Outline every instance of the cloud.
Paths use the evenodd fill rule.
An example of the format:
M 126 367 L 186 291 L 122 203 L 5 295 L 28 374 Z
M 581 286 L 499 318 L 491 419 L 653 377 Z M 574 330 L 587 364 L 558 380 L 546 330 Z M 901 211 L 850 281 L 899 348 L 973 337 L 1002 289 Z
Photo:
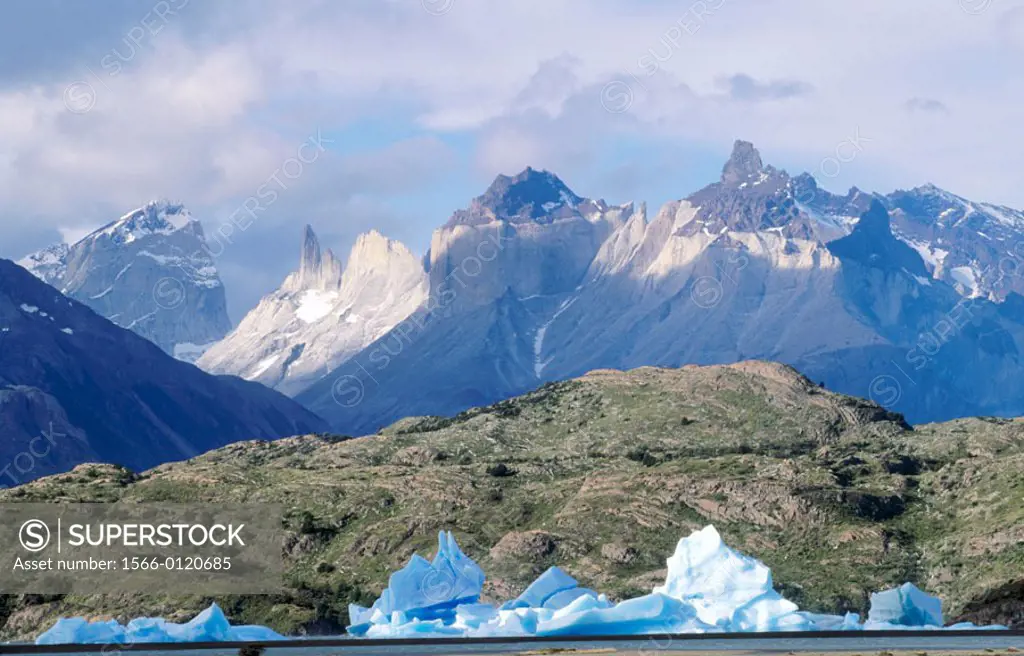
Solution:
M 756 102 L 788 99 L 809 94 L 813 91 L 814 87 L 807 83 L 795 80 L 774 80 L 767 82 L 759 82 L 749 75 L 738 74 L 719 80 L 719 86 L 725 89 L 727 95 L 730 100 L 744 102 Z
M 949 114 L 949 109 L 945 104 L 935 99 L 914 97 L 908 100 L 905 104 L 906 109 L 911 112 L 915 112 L 939 114 Z
M 444 182 L 456 178 L 483 182 L 529 165 L 548 168 L 599 193 L 615 171 L 627 171 L 610 191 L 642 200 L 657 187 L 680 197 L 694 190 L 701 172 L 716 171 L 736 136 L 755 141 L 767 160 L 795 170 L 812 170 L 856 130 L 874 140 L 835 182 L 882 190 L 930 181 L 972 198 L 1024 205 L 1015 175 L 1017 154 L 1012 138 L 1024 98 L 1024 71 L 1012 65 L 1023 50 L 1024 0 L 1004 0 L 978 15 L 965 14 L 956 2 L 870 0 L 823 3 L 813 0 L 709 0 L 699 3 L 611 0 L 455 2 L 443 13 L 426 11 L 420 2 L 245 1 L 244 9 L 191 1 L 154 34 L 145 18 L 154 5 L 114 0 L 85 12 L 54 0 L 18 1 L 0 6 L 0 249 L 3 254 L 106 222 L 153 196 L 180 198 L 214 226 L 243 202 L 312 134 L 354 135 L 311 168 L 262 219 L 267 230 L 248 238 L 233 264 L 245 268 L 248 254 L 309 218 L 361 226 L 373 220 L 391 225 L 415 248 L 444 217 L 407 211 L 418 202 L 455 209 L 479 190 Z M 919 114 L 940 112 L 946 101 L 957 111 L 944 113 L 940 139 Z M 609 83 L 620 106 L 607 107 Z M 102 64 L 116 50 L 120 67 Z

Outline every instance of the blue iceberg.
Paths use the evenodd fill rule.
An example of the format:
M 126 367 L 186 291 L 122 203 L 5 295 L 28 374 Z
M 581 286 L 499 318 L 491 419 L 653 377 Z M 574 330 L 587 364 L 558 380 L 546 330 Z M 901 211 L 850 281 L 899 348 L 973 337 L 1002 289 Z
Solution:
M 455 618 L 455 610 L 459 605 L 476 603 L 479 599 L 485 578 L 482 569 L 461 551 L 451 533 L 441 531 L 438 552 L 432 563 L 415 554 L 407 566 L 390 576 L 388 587 L 370 609 L 353 604 L 349 606 L 350 620 L 349 634 L 364 635 L 372 625 L 394 625 L 396 617 L 432 626 L 435 619 L 450 624 Z
M 597 593 L 591 590 L 579 587 L 577 581 L 557 567 L 551 567 L 528 587 L 518 598 L 503 605 L 501 610 L 511 610 L 519 608 L 545 608 L 555 610 L 563 608 L 582 596 L 598 597 Z
M 712 525 L 681 539 L 669 560 L 665 583 L 644 596 L 615 603 L 603 595 L 580 586 L 574 578 L 555 566 L 547 570 L 514 599 L 500 606 L 478 603 L 484 580 L 482 570 L 461 553 L 450 534 L 441 534 L 438 556 L 431 564 L 415 555 L 408 566 L 393 576 L 386 591 L 370 610 L 353 606 L 351 635 L 373 638 L 428 637 L 488 637 L 632 635 L 682 633 L 889 629 L 908 628 L 943 629 L 941 602 L 909 584 L 873 595 L 870 617 L 864 624 L 857 614 L 831 615 L 804 612 L 774 589 L 771 570 L 761 562 L 729 548 Z M 444 580 L 468 594 L 425 595 L 423 588 L 432 588 L 435 580 Z M 954 628 L 978 628 L 968 624 L 957 624 Z
M 911 583 L 908 582 L 897 588 L 871 594 L 868 622 L 875 624 L 886 624 L 917 628 L 931 626 L 942 626 L 943 620 L 941 600 L 926 594 Z
M 667 563 L 666 581 L 646 595 L 615 603 L 602 594 L 580 586 L 574 578 L 555 566 L 544 572 L 516 598 L 499 606 L 480 602 L 485 578 L 483 570 L 461 551 L 451 533 L 440 532 L 438 551 L 432 562 L 414 554 L 407 566 L 391 575 L 387 588 L 370 608 L 350 605 L 350 636 L 374 638 L 585 636 L 685 633 L 833 630 L 852 631 L 887 629 L 944 629 L 941 602 L 909 583 L 872 595 L 868 620 L 862 623 L 858 614 L 832 615 L 804 612 L 774 589 L 771 571 L 766 565 L 727 546 L 713 526 L 708 526 L 681 540 Z M 283 639 L 278 633 L 260 626 L 231 626 L 216 603 L 184 625 L 157 618 L 139 618 L 123 626 L 114 621 L 90 622 L 80 618 L 62 619 L 36 640 L 37 644 L 228 641 L 267 641 Z M 945 629 L 981 628 L 964 622 Z
M 213 604 L 187 623 L 179 624 L 159 618 L 139 618 L 132 620 L 124 626 L 114 620 L 90 622 L 82 618 L 63 618 L 35 640 L 37 645 L 74 644 L 111 644 L 252 641 L 256 642 L 282 640 L 286 638 L 268 628 L 260 626 L 231 626 L 218 604 Z

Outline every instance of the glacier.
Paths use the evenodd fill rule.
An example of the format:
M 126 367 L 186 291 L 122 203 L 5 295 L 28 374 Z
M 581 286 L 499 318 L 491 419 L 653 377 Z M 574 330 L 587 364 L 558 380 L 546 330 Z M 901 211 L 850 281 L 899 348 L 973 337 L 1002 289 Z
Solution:
M 680 540 L 669 560 L 665 583 L 646 595 L 616 603 L 603 594 L 580 586 L 574 578 L 557 567 L 549 568 L 515 599 L 498 606 L 480 601 L 486 576 L 477 563 L 463 553 L 451 532 L 440 531 L 438 552 L 432 562 L 414 554 L 407 565 L 390 576 L 387 588 L 370 608 L 350 604 L 349 635 L 355 638 L 440 638 L 616 636 L 723 632 L 1005 629 L 1001 626 L 979 627 L 968 622 L 944 626 L 941 601 L 910 584 L 872 594 L 868 619 L 863 622 L 857 614 L 833 615 L 804 612 L 774 589 L 772 573 L 766 565 L 727 546 L 711 524 Z M 285 638 L 268 628 L 259 626 L 232 626 L 215 603 L 186 624 L 175 624 L 159 618 L 139 618 L 123 626 L 115 621 L 89 622 L 82 618 L 63 618 L 38 638 L 35 644 L 228 641 L 271 641 Z

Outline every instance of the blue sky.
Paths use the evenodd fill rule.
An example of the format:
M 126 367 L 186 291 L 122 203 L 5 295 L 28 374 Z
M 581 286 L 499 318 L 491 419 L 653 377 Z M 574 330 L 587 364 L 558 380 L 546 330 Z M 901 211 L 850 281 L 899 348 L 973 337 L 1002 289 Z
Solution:
M 513 174 L 528 165 L 555 171 L 579 194 L 613 202 L 646 201 L 652 216 L 660 205 L 714 180 L 736 137 L 755 141 L 766 161 L 794 172 L 810 171 L 829 189 L 842 192 L 852 185 L 883 192 L 930 182 L 971 198 L 1024 207 L 1018 151 L 1024 100 L 1024 0 L 684 0 L 680 2 L 613 0 L 327 0 L 208 2 L 189 0 L 74 2 L 67 0 L 6 0 L 0 11 L 0 257 L 17 257 L 57 240 L 75 238 L 154 197 L 180 199 L 213 231 L 308 140 L 321 134 L 325 148 L 219 260 L 235 320 L 296 265 L 301 227 L 308 222 L 343 256 L 359 233 L 374 227 L 424 253 L 432 231 L 500 173 Z M 863 146 L 837 168 L 830 159 L 852 139 Z

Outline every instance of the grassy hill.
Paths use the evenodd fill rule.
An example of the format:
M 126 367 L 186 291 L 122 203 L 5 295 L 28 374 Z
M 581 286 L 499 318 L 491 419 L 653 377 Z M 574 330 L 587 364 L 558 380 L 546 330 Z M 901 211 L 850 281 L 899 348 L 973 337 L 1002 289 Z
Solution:
M 774 571 L 777 588 L 808 611 L 866 611 L 869 592 L 909 580 L 944 599 L 947 618 L 1024 625 L 1024 420 L 970 419 L 911 428 L 900 417 L 868 402 L 827 392 L 781 364 L 749 362 L 728 366 L 600 371 L 452 418 L 411 418 L 364 439 L 312 436 L 231 445 L 186 462 L 166 465 L 137 475 L 112 466 L 88 465 L 0 493 L 0 501 L 166 501 L 273 502 L 286 506 L 281 552 L 288 564 L 287 589 L 274 596 L 216 597 L 233 621 L 263 623 L 285 632 L 338 633 L 347 621 L 347 603 L 369 604 L 414 551 L 432 557 L 439 528 L 453 530 L 462 548 L 488 572 L 487 595 L 494 600 L 512 597 L 548 566 L 557 564 L 588 586 L 622 598 L 646 593 L 664 579 L 665 561 L 681 536 L 712 522 L 730 545 L 765 561 Z M 128 618 L 146 613 L 186 619 L 214 599 L 173 597 L 152 596 L 5 596 L 0 607 L 3 640 L 31 637 L 62 615 Z

